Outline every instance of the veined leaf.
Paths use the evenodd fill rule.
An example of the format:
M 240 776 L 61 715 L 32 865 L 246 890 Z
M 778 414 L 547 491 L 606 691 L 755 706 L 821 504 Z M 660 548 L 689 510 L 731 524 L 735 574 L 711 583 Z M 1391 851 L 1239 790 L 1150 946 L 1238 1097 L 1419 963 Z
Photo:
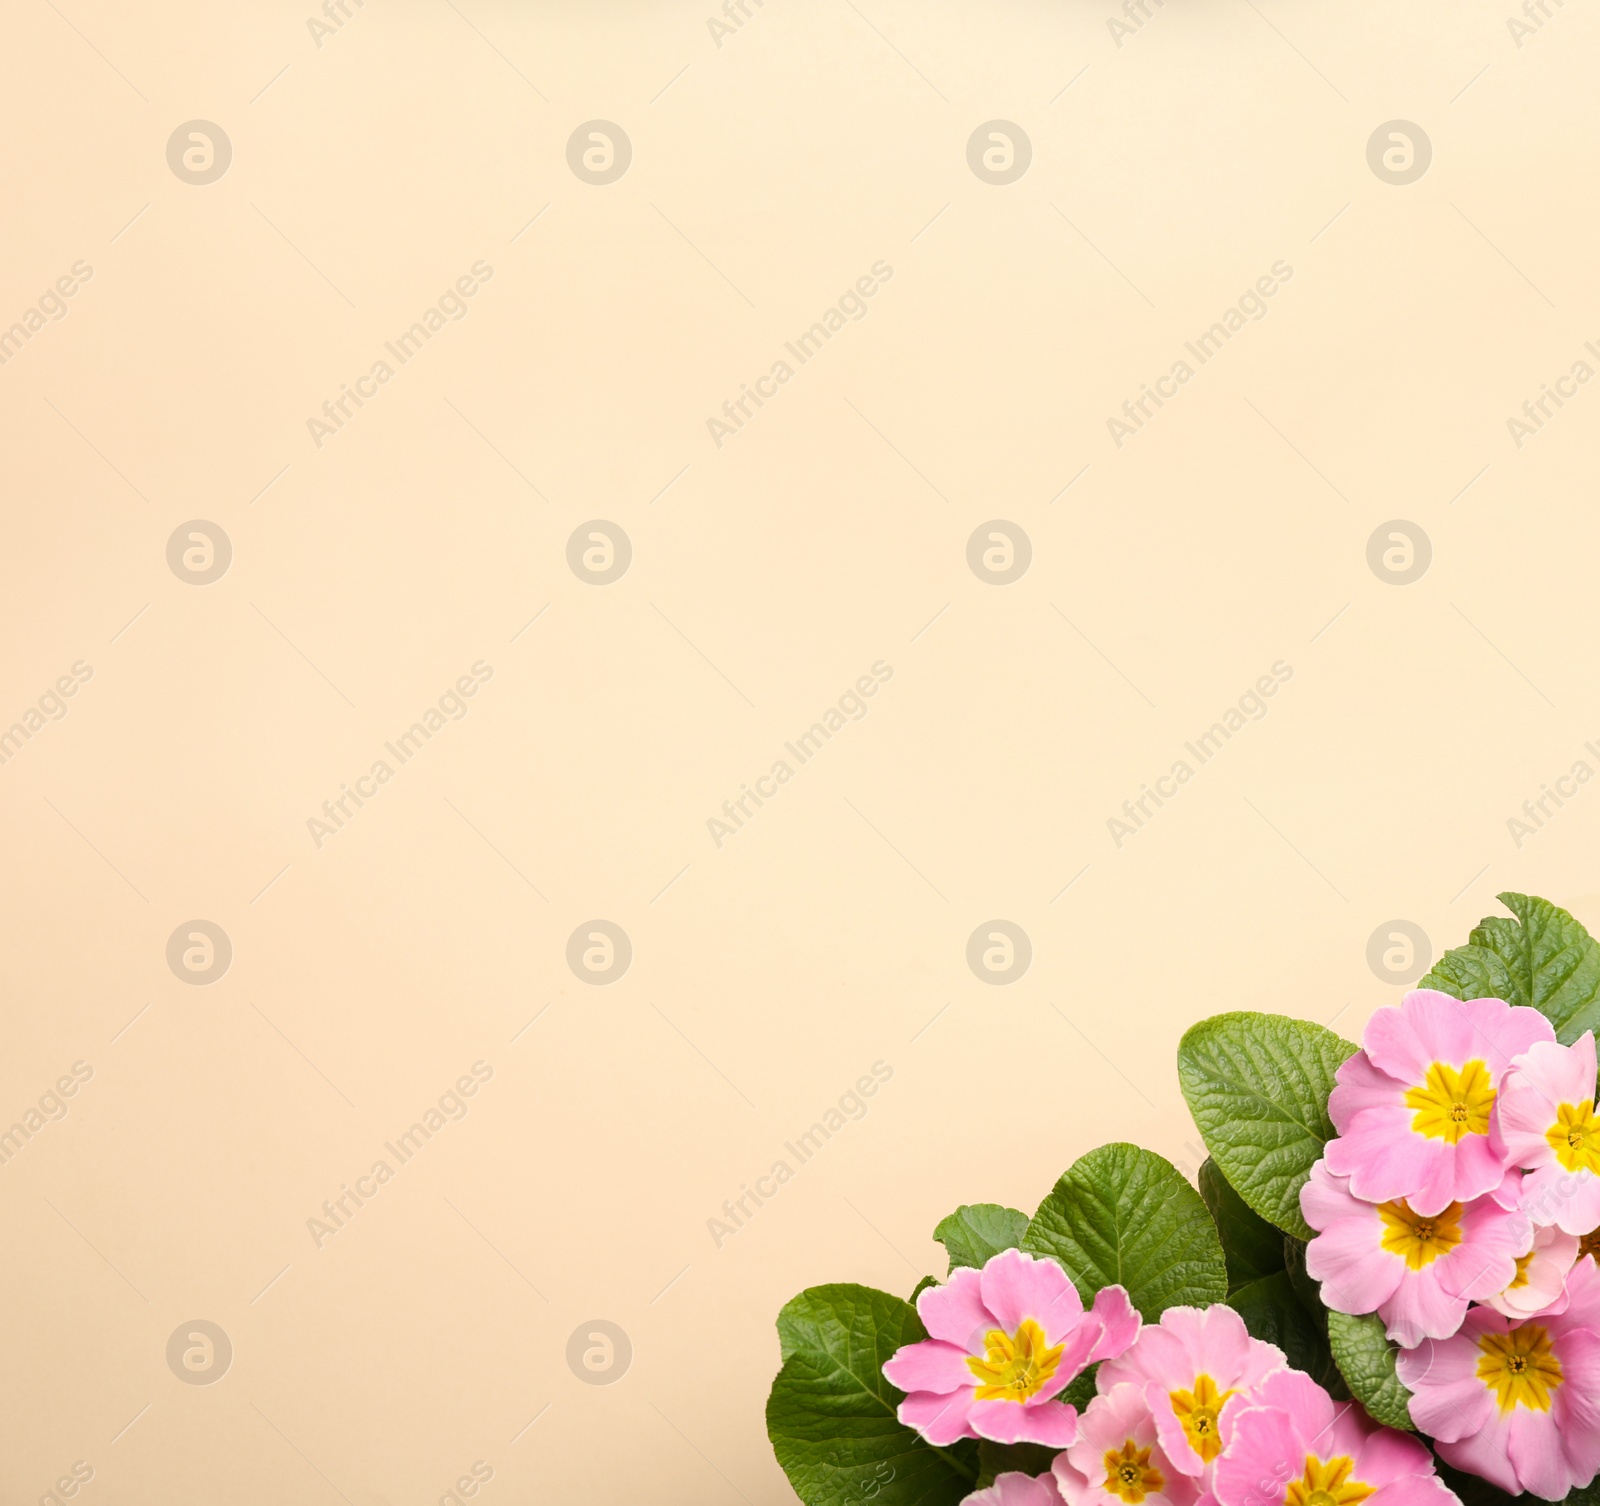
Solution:
M 1212 1017 L 1192 1027 L 1181 1040 L 1178 1055 L 1179 1078 L 1186 1100 L 1209 1151 L 1226 1180 L 1254 1212 L 1283 1231 L 1308 1240 L 1313 1234 L 1299 1211 L 1299 1191 L 1334 1130 L 1326 1108 L 1337 1068 L 1358 1048 L 1320 1025 L 1279 1015 L 1237 1011 Z
M 841 1284 L 809 1288 L 787 1303 L 777 1321 L 783 1365 L 772 1386 L 765 1414 L 774 1453 L 804 1506 L 855 1506 L 864 1498 L 886 1506 L 957 1506 L 975 1487 L 979 1472 L 976 1444 L 967 1440 L 946 1448 L 935 1448 L 897 1420 L 896 1411 L 903 1394 L 882 1375 L 882 1365 L 899 1347 L 925 1339 L 927 1333 L 910 1304 L 894 1296 L 862 1286 Z
M 1114 1143 L 1087 1153 L 1065 1173 L 1034 1216 L 1020 1246 L 1027 1252 L 1052 1256 L 1066 1269 L 1087 1304 L 1102 1287 L 1120 1283 L 1146 1321 L 1154 1321 L 1168 1306 L 1222 1301 L 1227 1291 L 1227 1271 L 1217 1229 L 1198 1194 L 1169 1161 L 1132 1144 Z

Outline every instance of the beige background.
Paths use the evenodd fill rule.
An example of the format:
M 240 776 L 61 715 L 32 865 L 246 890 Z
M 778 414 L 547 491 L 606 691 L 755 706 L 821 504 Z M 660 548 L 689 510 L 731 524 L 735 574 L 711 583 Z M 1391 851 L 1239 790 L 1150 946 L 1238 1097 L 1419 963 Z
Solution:
M 1515 42 L 1511 3 L 1169 3 L 1117 41 L 1108 4 L 771 0 L 715 45 L 705 4 L 368 3 L 316 46 L 302 7 L 19 0 L 5 11 L 3 327 L 81 260 L 94 274 L 0 369 L 2 728 L 81 661 L 94 675 L 1 769 L 4 1023 L 0 1129 L 81 1060 L 93 1078 L 3 1166 L 3 1500 L 31 1503 L 84 1460 L 86 1501 L 433 1503 L 483 1460 L 482 1501 L 791 1501 L 763 1434 L 777 1307 L 805 1284 L 852 1279 L 902 1291 L 941 1265 L 932 1226 L 966 1199 L 1034 1206 L 1071 1159 L 1108 1138 L 1135 1138 L 1194 1170 L 1194 1140 L 1171 1065 L 1184 1026 L 1229 1006 L 1288 1010 L 1351 1033 L 1400 990 L 1368 968 L 1368 937 L 1395 917 L 1452 946 L 1506 887 L 1541 892 L 1600 922 L 1600 790 L 1581 791 L 1519 848 L 1506 822 L 1597 741 L 1594 470 L 1600 390 L 1586 387 L 1519 450 L 1505 421 L 1598 342 L 1593 85 L 1600 16 L 1572 2 Z M 706 821 L 879 659 L 894 675 L 846 730 L 718 849 Z M 894 275 L 822 353 L 720 449 L 705 422 L 878 260 Z M 1120 450 L 1105 423 L 1278 260 L 1294 269 L 1269 306 Z M 1280 659 L 1294 675 L 1225 750 L 1120 848 L 1106 822 Z M 494 672 L 468 707 L 319 849 L 306 822 L 479 660 Z M 494 1075 L 453 1122 L 320 1249 L 306 1224 L 478 1060 Z M 894 1075 L 854 1122 L 718 1249 L 707 1223 L 878 1060 Z M 305 425 L 478 260 L 494 271 L 448 327 L 320 449 Z M 979 982 L 964 961 L 968 935 L 997 916 L 1029 933 L 1033 966 L 1009 988 Z M 580 983 L 564 959 L 573 928 L 601 916 L 627 931 L 634 962 L 610 987 Z M 167 937 L 196 916 L 225 929 L 235 957 L 219 982 L 189 987 L 166 965 Z M 235 1355 L 219 1384 L 182 1385 L 165 1360 L 168 1335 L 198 1317 L 226 1331 Z M 579 181 L 564 155 L 573 128 L 599 117 L 627 131 L 633 165 L 609 187 Z M 565 1360 L 569 1335 L 596 1317 L 622 1327 L 635 1355 L 615 1385 L 582 1385 Z M 1398 117 L 1427 131 L 1433 165 L 1403 188 L 1368 169 L 1368 136 Z M 596 588 L 567 566 L 568 535 L 600 517 L 632 539 L 628 573 Z M 198 118 L 228 133 L 232 166 L 203 188 L 168 170 L 168 136 Z M 968 169 L 967 138 L 995 118 L 1027 132 L 1032 166 L 1003 188 Z M 198 518 L 232 541 L 231 569 L 201 589 L 167 566 L 168 536 Z M 1032 567 L 1002 588 L 968 568 L 967 538 L 992 518 L 1027 533 Z M 1368 536 L 1397 518 L 1429 536 L 1428 573 L 1399 588 L 1368 567 Z

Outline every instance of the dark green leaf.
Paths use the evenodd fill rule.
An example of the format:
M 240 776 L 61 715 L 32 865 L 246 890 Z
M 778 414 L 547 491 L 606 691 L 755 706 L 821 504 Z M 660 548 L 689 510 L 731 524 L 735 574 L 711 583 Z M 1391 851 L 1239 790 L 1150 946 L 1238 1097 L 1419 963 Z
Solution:
M 1036 1477 L 1049 1471 L 1052 1461 L 1059 1450 L 1032 1443 L 1005 1445 L 983 1440 L 979 1442 L 980 1486 L 991 1485 L 996 1475 L 1010 1471 L 1017 1471 Z
M 1376 1421 L 1396 1429 L 1414 1430 L 1409 1413 L 1410 1392 L 1396 1375 L 1397 1346 L 1387 1338 L 1383 1322 L 1374 1314 L 1352 1316 L 1330 1310 L 1328 1314 L 1328 1335 L 1333 1355 L 1352 1393 Z
M 1309 1374 L 1321 1384 L 1334 1367 L 1327 1340 L 1315 1319 L 1302 1305 L 1287 1271 L 1281 1270 L 1232 1291 L 1226 1301 L 1242 1316 L 1251 1335 L 1284 1351 L 1290 1365 Z
M 951 1272 L 960 1267 L 981 1267 L 995 1254 L 1019 1245 L 1029 1223 L 1028 1215 L 1017 1210 L 994 1204 L 961 1205 L 937 1226 L 933 1237 L 946 1247 Z
M 1600 1027 L 1600 947 L 1568 912 L 1541 898 L 1506 891 L 1497 896 L 1516 918 L 1486 917 L 1472 932 L 1467 946 L 1449 951 L 1419 984 L 1460 998 L 1499 997 L 1514 1005 L 1531 1005 L 1549 1017 L 1559 1040 L 1568 1045 L 1586 1031 Z
M 1060 1401 L 1075 1406 L 1081 1412 L 1096 1395 L 1096 1377 L 1099 1367 L 1098 1362 L 1088 1367 L 1060 1393 Z
M 1178 1057 L 1180 1083 L 1198 1128 L 1225 1179 L 1255 1213 L 1284 1231 L 1306 1239 L 1314 1234 L 1299 1212 L 1299 1191 L 1334 1130 L 1326 1108 L 1338 1066 L 1358 1048 L 1319 1025 L 1278 1015 L 1234 1011 L 1209 1018 L 1190 1028 L 1180 1043 Z
M 1167 1307 L 1179 1304 L 1205 1305 L 1226 1297 L 1226 1267 L 1216 1227 L 1198 1194 L 1168 1161 L 1135 1145 L 1116 1143 L 1087 1153 L 1065 1173 L 1033 1218 L 1021 1245 L 1026 1252 L 1051 1256 L 1065 1268 L 1087 1304 L 1102 1287 L 1120 1283 L 1147 1322 L 1156 1320 Z
M 1226 1258 L 1230 1292 L 1284 1269 L 1284 1235 L 1249 1208 L 1222 1175 L 1214 1160 L 1208 1157 L 1201 1167 L 1198 1178 L 1199 1190 L 1217 1226 Z
M 1464 1506 L 1508 1506 L 1512 1502 L 1525 1502 L 1532 1506 L 1539 1498 L 1525 1495 L 1511 1496 L 1480 1477 L 1454 1469 L 1439 1459 L 1436 1464 L 1439 1476 L 1460 1499 Z M 1591 1506 L 1600 1496 L 1594 1489 L 1573 1491 L 1564 1499 L 1568 1506 Z
M 910 1294 L 908 1300 L 914 1308 L 918 1298 L 923 1291 L 940 1284 L 936 1277 L 928 1275 L 921 1278 Z
M 1321 1351 L 1326 1361 L 1321 1371 L 1311 1371 L 1335 1401 L 1351 1400 L 1351 1393 L 1333 1358 L 1328 1339 L 1328 1310 L 1322 1302 L 1319 1284 L 1309 1276 L 1304 1267 L 1305 1242 L 1287 1235 L 1282 1240 L 1286 1274 L 1297 1299 L 1319 1338 Z
M 776 1457 L 805 1506 L 845 1506 L 867 1497 L 883 1506 L 956 1506 L 973 1490 L 978 1474 L 977 1445 L 967 1440 L 947 1448 L 935 1448 L 897 1421 L 895 1413 L 903 1394 L 882 1376 L 882 1365 L 899 1347 L 925 1339 L 926 1333 L 912 1306 L 897 1297 L 862 1286 L 841 1284 L 810 1288 L 789 1302 L 779 1315 L 778 1328 L 783 1365 L 771 1388 L 766 1411 L 767 1428 Z

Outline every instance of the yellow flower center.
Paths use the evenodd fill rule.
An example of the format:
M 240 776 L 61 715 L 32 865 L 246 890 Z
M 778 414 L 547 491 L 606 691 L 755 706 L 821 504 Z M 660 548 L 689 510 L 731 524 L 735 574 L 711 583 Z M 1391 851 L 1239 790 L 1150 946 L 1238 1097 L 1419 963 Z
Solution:
M 1415 1213 L 1403 1199 L 1378 1204 L 1377 1209 L 1383 1228 L 1380 1242 L 1382 1249 L 1403 1257 L 1409 1269 L 1419 1270 L 1456 1248 L 1463 1240 L 1460 1222 L 1463 1211 L 1462 1203 L 1452 1202 L 1437 1215 L 1425 1217 Z
M 1013 1337 L 997 1329 L 986 1334 L 986 1355 L 982 1358 L 968 1356 L 966 1363 L 978 1382 L 974 1396 L 980 1401 L 999 1400 L 1023 1403 L 1037 1393 L 1055 1375 L 1065 1344 L 1049 1346 L 1042 1328 L 1032 1319 L 1024 1319 Z
M 1530 1250 L 1528 1254 L 1516 1258 L 1516 1274 L 1504 1290 L 1511 1291 L 1520 1289 L 1528 1284 L 1528 1270 L 1534 1258 L 1535 1252 Z
M 1505 1334 L 1485 1333 L 1478 1341 L 1480 1355 L 1476 1375 L 1495 1396 L 1501 1413 L 1511 1413 L 1519 1404 L 1533 1411 L 1547 1412 L 1550 1408 L 1552 1390 L 1562 1384 L 1564 1377 L 1561 1364 L 1554 1355 L 1548 1331 L 1543 1325 L 1527 1323 Z
M 1219 1415 L 1226 1401 L 1236 1393 L 1232 1390 L 1220 1391 L 1212 1377 L 1202 1373 L 1196 1377 L 1192 1391 L 1178 1390 L 1168 1393 L 1175 1413 L 1192 1448 L 1206 1464 L 1217 1458 L 1223 1446 L 1218 1423 Z
M 1157 1494 L 1163 1490 L 1166 1482 L 1162 1471 L 1150 1464 L 1151 1447 L 1139 1448 L 1134 1439 L 1127 1439 L 1121 1449 L 1107 1450 L 1104 1456 L 1106 1477 L 1102 1488 L 1106 1493 L 1117 1497 L 1129 1506 L 1138 1506 L 1148 1494 Z
M 1355 1506 L 1375 1493 L 1376 1487 L 1350 1478 L 1354 1462 L 1349 1456 L 1340 1456 L 1324 1461 L 1313 1455 L 1306 1455 L 1304 1473 L 1300 1479 L 1289 1484 L 1285 1498 L 1285 1506 Z
M 1488 1134 L 1491 1110 L 1496 1097 L 1488 1068 L 1481 1059 L 1467 1061 L 1459 1071 L 1437 1060 L 1428 1068 L 1423 1085 L 1407 1089 L 1405 1105 L 1414 1110 L 1412 1129 L 1426 1137 L 1442 1139 L 1454 1146 L 1467 1134 Z
M 1569 1171 L 1586 1170 L 1591 1173 L 1600 1173 L 1600 1121 L 1594 1113 L 1594 1103 L 1591 1098 L 1578 1105 L 1562 1103 L 1557 1110 L 1557 1121 L 1547 1129 L 1545 1137 L 1563 1168 Z

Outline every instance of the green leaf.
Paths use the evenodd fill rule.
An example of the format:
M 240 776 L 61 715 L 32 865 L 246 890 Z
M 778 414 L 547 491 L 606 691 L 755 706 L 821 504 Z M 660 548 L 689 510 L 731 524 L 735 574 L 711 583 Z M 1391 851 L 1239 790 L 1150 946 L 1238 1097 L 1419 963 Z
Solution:
M 1023 1251 L 1052 1257 L 1066 1269 L 1087 1304 L 1102 1287 L 1121 1283 L 1146 1321 L 1155 1321 L 1168 1306 L 1180 1304 L 1204 1305 L 1225 1299 L 1228 1273 L 1216 1227 L 1197 1193 L 1169 1161 L 1132 1144 L 1113 1143 L 1085 1154 L 1063 1175 L 1032 1220 L 1022 1242 Z
M 1315 1319 L 1302 1305 L 1287 1271 L 1281 1269 L 1230 1292 L 1227 1301 L 1242 1317 L 1252 1337 L 1277 1346 L 1284 1352 L 1290 1365 L 1311 1375 L 1319 1384 L 1324 1383 L 1333 1362 L 1327 1339 Z
M 993 1255 L 1018 1246 L 1029 1224 L 1028 1214 L 996 1204 L 961 1205 L 938 1224 L 932 1237 L 946 1247 L 950 1273 L 959 1267 L 982 1267 Z
M 1410 1393 L 1396 1374 L 1397 1346 L 1387 1338 L 1383 1322 L 1374 1314 L 1354 1316 L 1328 1310 L 1328 1337 L 1334 1357 L 1351 1391 L 1375 1420 L 1387 1426 L 1414 1431 L 1409 1411 Z
M 1312 1372 L 1335 1401 L 1351 1400 L 1351 1393 L 1333 1358 L 1328 1339 L 1328 1310 L 1322 1302 L 1320 1285 L 1305 1270 L 1305 1242 L 1287 1234 L 1282 1240 L 1286 1275 L 1303 1311 L 1307 1314 L 1319 1338 L 1321 1352 L 1326 1361 L 1321 1370 Z
M 1095 1362 L 1078 1375 L 1059 1395 L 1059 1401 L 1074 1406 L 1081 1412 L 1097 1394 L 1096 1378 L 1099 1368 L 1099 1362 Z
M 912 1306 L 898 1298 L 860 1285 L 838 1284 L 808 1288 L 781 1310 L 777 1323 L 783 1364 L 769 1395 L 765 1418 L 774 1454 L 805 1506 L 844 1506 L 867 1497 L 884 1506 L 957 1506 L 973 1489 L 979 1473 L 976 1444 L 966 1440 L 947 1448 L 934 1447 L 897 1421 L 895 1413 L 903 1394 L 882 1375 L 882 1365 L 897 1349 L 928 1336 Z
M 1299 1211 L 1299 1191 L 1334 1130 L 1326 1109 L 1336 1070 L 1358 1048 L 1321 1026 L 1285 1016 L 1233 1011 L 1204 1020 L 1185 1033 L 1178 1050 L 1179 1080 L 1193 1117 L 1220 1172 L 1253 1211 L 1283 1231 L 1307 1239 L 1314 1235 Z
M 920 1295 L 926 1289 L 940 1285 L 939 1281 L 931 1275 L 924 1275 L 913 1289 L 907 1299 L 914 1308 Z
M 1448 951 L 1418 986 L 1437 989 L 1459 998 L 1499 997 L 1514 1005 L 1530 1005 L 1547 1015 L 1561 1043 L 1570 1044 L 1587 1030 L 1600 1028 L 1600 947 L 1568 912 L 1541 898 L 1508 892 L 1496 896 L 1517 918 L 1485 917 L 1472 932 L 1467 946 Z
M 1464 1506 L 1507 1506 L 1514 1501 L 1532 1503 L 1540 1498 L 1523 1495 L 1512 1496 L 1478 1476 L 1456 1470 L 1441 1460 L 1436 1460 L 1436 1466 L 1439 1476 L 1460 1499 Z M 1567 1506 L 1589 1506 L 1598 1498 L 1596 1489 L 1572 1491 L 1564 1500 Z
M 978 1446 L 981 1472 L 979 1486 L 991 1485 L 996 1475 L 1010 1471 L 1019 1471 L 1035 1477 L 1049 1471 L 1052 1461 L 1059 1450 L 1038 1444 L 1026 1443 L 1007 1445 L 981 1440 Z
M 1226 1259 L 1230 1292 L 1285 1269 L 1284 1235 L 1249 1208 L 1223 1176 L 1210 1157 L 1201 1166 L 1198 1179 L 1200 1193 L 1217 1226 Z

